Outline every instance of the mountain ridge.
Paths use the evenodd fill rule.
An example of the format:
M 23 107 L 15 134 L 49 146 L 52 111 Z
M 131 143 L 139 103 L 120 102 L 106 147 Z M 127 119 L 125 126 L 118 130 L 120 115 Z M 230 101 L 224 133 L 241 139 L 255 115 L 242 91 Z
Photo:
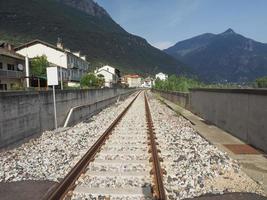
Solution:
M 92 0 L 55 0 L 57 1 L 64 4 L 72 7 L 84 12 L 90 15 L 94 16 L 103 17 L 101 16 L 111 17 L 103 7 L 102 7 L 94 1 Z
M 178 42 L 173 46 L 163 51 L 187 64 L 198 74 L 200 79 L 209 82 L 235 82 L 239 83 L 252 81 L 259 77 L 267 75 L 267 44 L 256 41 L 237 33 L 232 29 L 230 28 L 223 32 L 218 34 L 207 33 Z

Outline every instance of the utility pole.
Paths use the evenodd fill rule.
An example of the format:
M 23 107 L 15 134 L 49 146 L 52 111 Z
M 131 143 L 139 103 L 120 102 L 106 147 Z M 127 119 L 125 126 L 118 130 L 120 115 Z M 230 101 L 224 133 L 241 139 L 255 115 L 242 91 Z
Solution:
M 60 78 L 61 86 L 61 90 L 65 89 L 63 87 L 63 78 L 62 65 L 62 57 L 64 57 L 64 55 L 60 55 L 60 66 L 61 64 L 60 69 Z
M 29 61 L 28 54 L 26 54 L 25 60 L 25 64 L 26 78 L 26 88 L 29 88 L 30 87 L 29 74 Z

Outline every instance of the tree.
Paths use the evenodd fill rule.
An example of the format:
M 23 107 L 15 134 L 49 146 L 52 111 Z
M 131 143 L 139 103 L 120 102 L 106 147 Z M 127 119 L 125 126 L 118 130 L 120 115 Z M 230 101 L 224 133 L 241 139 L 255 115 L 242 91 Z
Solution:
M 255 83 L 256 81 L 256 87 L 261 88 L 267 88 L 267 76 L 264 77 L 263 77 L 256 79 Z
M 96 74 L 91 73 L 84 75 L 81 79 L 80 84 L 82 88 L 100 88 L 104 85 L 105 79 L 104 81 L 104 77 L 100 77 L 94 75 Z
M 31 75 L 39 77 L 46 77 L 46 68 L 49 67 L 49 61 L 48 63 L 47 58 L 44 54 L 43 56 L 38 56 L 32 59 L 31 62 L 31 69 L 30 71 Z
M 105 79 L 103 75 L 102 74 L 98 74 L 97 76 L 98 80 L 98 85 L 99 87 L 103 87 L 105 83 Z

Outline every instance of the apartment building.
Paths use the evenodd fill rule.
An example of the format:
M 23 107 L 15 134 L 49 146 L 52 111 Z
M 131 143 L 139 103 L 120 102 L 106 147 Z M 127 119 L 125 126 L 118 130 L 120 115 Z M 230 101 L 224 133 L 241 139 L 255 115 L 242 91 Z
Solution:
M 16 53 L 15 52 L 13 46 L 7 43 L 2 42 L 4 43 L 0 43 L 0 91 L 10 90 L 15 87 L 19 87 L 18 86 L 22 87 L 24 86 L 25 70 L 25 61 L 24 57 Z
M 16 48 L 15 49 L 17 53 L 26 57 L 27 55 L 30 59 L 35 57 L 45 55 L 47 59 L 51 66 L 55 66 L 59 67 L 60 75 L 62 71 L 62 76 L 63 82 L 66 82 L 70 86 L 75 85 L 79 83 L 82 76 L 88 72 L 89 68 L 89 62 L 86 61 L 86 57 L 81 55 L 79 52 L 72 52 L 68 49 L 64 49 L 61 41 L 58 41 L 57 45 L 55 46 L 49 43 L 39 40 L 35 40 L 28 43 L 22 45 Z

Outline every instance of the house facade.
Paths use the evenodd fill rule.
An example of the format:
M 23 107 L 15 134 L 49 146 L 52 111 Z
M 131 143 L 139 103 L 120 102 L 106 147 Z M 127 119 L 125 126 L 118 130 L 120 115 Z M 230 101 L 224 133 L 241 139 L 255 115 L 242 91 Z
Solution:
M 107 65 L 105 66 L 104 66 L 100 68 L 95 70 L 94 73 L 97 75 L 103 75 L 105 80 L 105 87 L 112 87 L 116 84 L 120 82 L 120 71 L 117 69 L 113 67 Z
M 40 40 L 35 40 L 15 48 L 16 52 L 21 55 L 29 57 L 31 59 L 35 57 L 46 55 L 47 59 L 51 66 L 55 66 L 59 67 L 59 71 L 62 72 L 62 80 L 68 83 L 68 85 L 72 85 L 78 83 L 83 75 L 87 73 L 89 69 L 89 64 L 84 56 L 81 56 L 79 52 L 75 54 L 68 49 L 64 49 L 62 43 L 57 43 L 57 46 L 50 44 Z
M 24 79 L 25 75 L 25 61 L 24 57 L 16 53 L 11 45 L 6 43 L 1 43 L 0 46 L 0 91 L 9 90 L 10 90 L 15 87 L 21 86 L 22 87 L 25 83 Z
M 124 81 L 130 88 L 135 87 L 141 87 L 142 85 L 142 80 L 141 76 L 137 75 L 138 74 L 135 74 L 131 75 L 125 75 L 123 78 Z
M 168 77 L 168 75 L 161 72 L 155 75 L 156 79 L 158 78 L 158 79 L 162 80 L 166 80 Z

